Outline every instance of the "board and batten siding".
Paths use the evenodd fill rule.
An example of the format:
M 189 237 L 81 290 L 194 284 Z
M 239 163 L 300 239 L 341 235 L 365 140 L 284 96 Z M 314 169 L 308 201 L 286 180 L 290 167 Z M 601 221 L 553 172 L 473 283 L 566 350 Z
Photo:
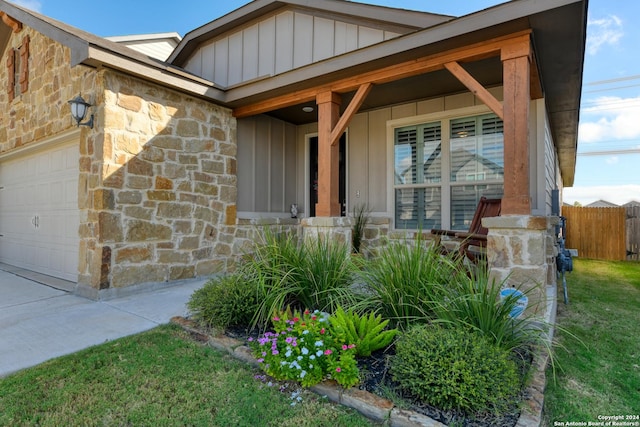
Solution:
M 552 189 L 562 188 L 558 159 L 550 128 L 544 99 L 531 100 L 530 107 L 529 134 L 530 142 L 529 156 L 530 160 L 530 190 L 532 215 L 547 216 L 552 214 Z
M 238 194 L 237 204 L 238 216 L 248 212 L 255 213 L 289 213 L 290 203 L 295 203 L 297 182 L 296 178 L 297 168 L 296 126 L 267 116 L 256 116 L 250 118 L 240 119 L 237 123 L 237 142 Z
M 296 126 L 264 115 L 238 120 L 238 216 L 281 216 L 289 214 L 290 203 L 297 203 L 302 217 L 307 210 L 309 181 L 308 174 L 308 139 L 317 135 L 317 123 Z M 470 93 L 463 93 L 448 96 L 381 108 L 356 114 L 347 128 L 347 210 L 351 211 L 356 204 L 366 204 L 375 215 L 392 216 L 393 212 L 388 212 L 388 198 L 393 197 L 388 169 L 391 141 L 387 141 L 387 121 L 455 111 L 484 104 Z M 551 190 L 561 184 L 558 177 L 559 169 L 544 107 L 544 102 L 532 101 L 531 117 L 530 135 L 532 149 L 530 153 L 533 208 L 541 215 L 550 214 Z M 489 90 L 497 99 L 502 100 L 502 87 L 496 87 Z
M 374 215 L 393 216 L 393 212 L 388 212 L 388 199 L 393 196 L 389 189 L 390 175 L 388 168 L 389 146 L 393 141 L 387 141 L 387 121 L 455 110 L 484 104 L 470 93 L 462 93 L 448 96 L 386 107 L 356 114 L 351 121 L 347 130 L 347 210 L 352 211 L 355 205 L 366 204 Z M 300 126 L 298 134 L 299 150 L 303 150 L 308 133 L 318 132 L 315 125 Z M 502 87 L 490 88 L 490 92 L 498 99 L 502 100 Z M 299 193 L 299 197 L 306 197 L 303 187 Z M 304 170 L 304 163 L 300 163 L 299 170 Z M 304 179 L 303 175 L 299 174 L 300 179 Z M 302 155 L 301 160 L 306 161 Z
M 556 189 L 556 188 L 562 191 L 563 187 L 562 179 L 560 173 L 560 168 L 555 145 L 552 138 L 551 131 L 547 117 L 545 117 L 545 133 L 544 137 L 545 147 L 545 160 L 546 194 L 545 203 L 546 201 L 547 215 L 552 214 L 552 190 Z
M 266 18 L 201 46 L 189 59 L 184 67 L 188 71 L 211 81 L 223 87 L 227 87 L 258 78 L 275 75 L 351 51 L 365 47 L 397 37 L 399 33 L 312 15 L 303 11 L 288 10 Z

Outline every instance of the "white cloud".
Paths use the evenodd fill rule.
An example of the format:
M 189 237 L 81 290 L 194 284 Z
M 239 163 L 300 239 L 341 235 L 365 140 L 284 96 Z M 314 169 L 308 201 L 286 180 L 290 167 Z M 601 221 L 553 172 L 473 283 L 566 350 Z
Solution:
M 577 187 L 565 188 L 563 191 L 563 202 L 573 205 L 576 201 L 582 204 L 583 206 L 599 200 L 603 200 L 620 205 L 622 205 L 633 200 L 640 201 L 640 185 L 636 185 L 628 184 L 630 185 Z
M 608 157 L 605 161 L 607 164 L 612 165 L 617 164 L 619 161 L 619 157 L 617 156 L 610 156 L 612 157 Z
M 41 12 L 42 8 L 42 4 L 40 1 L 36 0 L 9 0 L 13 3 L 17 5 L 37 12 Z
M 587 38 L 587 52 L 591 55 L 595 55 L 603 46 L 608 45 L 612 46 L 617 44 L 624 34 L 623 29 L 622 20 L 618 17 L 614 15 L 607 16 L 609 17 L 598 19 L 593 19 L 588 21 Z
M 640 96 L 628 98 L 612 97 L 601 97 L 589 102 L 589 106 L 582 110 L 582 117 L 579 127 L 579 139 L 580 143 L 591 143 L 600 141 L 623 140 L 627 140 L 640 138 Z

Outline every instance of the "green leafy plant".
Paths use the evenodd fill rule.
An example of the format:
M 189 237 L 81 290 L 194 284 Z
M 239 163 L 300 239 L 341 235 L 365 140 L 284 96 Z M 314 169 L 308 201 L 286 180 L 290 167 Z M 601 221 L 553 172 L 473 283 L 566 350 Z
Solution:
M 354 224 L 352 230 L 352 249 L 354 253 L 360 253 L 361 248 L 362 240 L 364 236 L 364 232 L 365 228 L 369 221 L 370 211 L 365 204 L 361 204 L 354 206 L 353 212 Z
M 447 323 L 457 327 L 471 328 L 484 336 L 489 340 L 507 350 L 517 350 L 533 344 L 543 344 L 543 334 L 545 326 L 538 318 L 534 323 L 530 316 L 524 315 L 514 319 L 509 315 L 518 303 L 518 297 L 510 296 L 501 300 L 500 292 L 505 286 L 504 282 L 497 282 L 489 277 L 486 266 L 479 265 L 474 271 L 473 275 L 457 275 L 449 284 L 445 291 L 445 296 L 433 306 L 437 321 Z M 521 291 L 524 295 L 529 294 L 535 287 L 527 291 Z
M 348 245 L 343 242 L 321 237 L 301 243 L 291 234 L 276 234 L 272 231 L 265 230 L 264 241 L 257 245 L 255 252 L 242 268 L 243 273 L 247 279 L 255 283 L 264 297 L 256 313 L 253 324 L 266 326 L 272 313 L 288 306 L 301 310 L 308 308 L 332 312 L 340 305 L 351 306 L 361 299 L 352 286 L 355 267 L 348 255 L 349 251 Z
M 462 328 L 445 328 L 440 325 L 420 325 L 403 334 L 396 343 L 396 352 L 390 368 L 393 379 L 398 382 L 401 388 L 417 398 L 446 410 L 457 409 L 469 412 L 490 411 L 500 414 L 507 409 L 509 404 L 515 402 L 521 383 L 517 373 L 515 362 L 510 359 L 510 353 L 491 342 L 477 332 Z
M 338 307 L 335 313 L 329 318 L 332 328 L 337 340 L 344 344 L 355 345 L 356 356 L 366 357 L 370 356 L 372 352 L 386 347 L 392 342 L 397 333 L 397 329 L 384 330 L 390 320 L 383 320 L 380 315 L 376 316 L 373 312 L 361 316 L 352 310 L 345 312 L 342 307 Z
M 204 286 L 193 293 L 187 305 L 195 320 L 207 327 L 222 329 L 232 326 L 245 326 L 249 325 L 255 313 L 262 298 L 257 287 L 246 281 L 242 275 L 234 274 L 211 279 Z
M 299 382 L 302 386 L 307 387 L 314 385 L 326 378 L 333 379 L 344 387 L 351 387 L 359 382 L 359 372 L 355 358 L 354 345 L 341 345 L 337 343 L 332 333 L 328 314 L 317 310 L 312 313 L 306 309 L 302 314 L 288 310 L 276 314 L 272 319 L 275 332 L 267 332 L 257 340 L 250 340 L 255 355 L 263 370 L 268 374 L 279 380 L 291 380 Z
M 427 323 L 435 317 L 434 309 L 436 305 L 444 296 L 448 283 L 458 275 L 465 274 L 466 269 L 462 268 L 461 261 L 453 255 L 449 256 L 442 255 L 436 246 L 427 242 L 419 232 L 417 238 L 409 241 L 392 243 L 382 248 L 375 262 L 370 263 L 359 275 L 368 292 L 365 301 L 357 306 L 358 311 L 372 310 L 389 320 L 397 327 L 403 330 L 416 323 Z

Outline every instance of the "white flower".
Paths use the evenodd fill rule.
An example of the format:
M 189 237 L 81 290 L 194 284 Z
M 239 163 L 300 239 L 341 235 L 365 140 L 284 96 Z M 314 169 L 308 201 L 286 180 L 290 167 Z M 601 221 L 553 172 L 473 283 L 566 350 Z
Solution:
M 317 356 L 320 357 L 323 355 L 323 351 L 322 350 L 318 350 L 316 353 Z
M 309 351 L 306 347 L 302 347 L 301 349 L 301 353 L 304 355 L 306 355 L 310 352 Z
M 302 370 L 300 374 L 300 377 L 301 379 L 305 377 L 307 372 L 303 370 Z
M 311 355 L 310 358 L 310 360 L 315 360 L 316 356 L 315 355 Z
M 319 340 L 320 341 L 316 341 L 315 344 L 316 347 L 320 347 L 323 346 L 323 341 Z
M 301 333 L 303 333 L 303 335 L 305 335 L 309 333 L 309 330 L 305 330 Z

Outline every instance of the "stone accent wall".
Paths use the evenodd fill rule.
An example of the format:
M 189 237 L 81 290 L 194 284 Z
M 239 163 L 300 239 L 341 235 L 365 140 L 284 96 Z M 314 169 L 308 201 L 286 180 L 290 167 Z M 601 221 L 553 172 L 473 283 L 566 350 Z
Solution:
M 317 238 L 320 236 L 327 236 L 338 241 L 351 245 L 352 239 L 353 227 L 355 224 L 355 219 L 351 217 L 312 217 L 301 219 L 302 235 L 304 239 Z M 374 217 L 370 217 L 365 229 L 361 245 L 360 253 L 368 258 L 374 256 L 378 248 L 387 243 L 387 240 L 390 222 L 388 218 Z
M 235 267 L 236 263 L 243 257 L 252 253 L 257 243 L 261 242 L 266 229 L 276 233 L 292 233 L 300 239 L 301 235 L 300 219 L 291 218 L 255 218 L 253 219 L 238 219 L 234 237 L 234 241 L 232 249 L 232 256 L 229 263 L 229 267 L 228 271 L 232 271 Z
M 543 217 L 511 215 L 483 219 L 483 225 L 489 229 L 488 242 L 489 265 L 491 270 L 491 274 L 499 283 L 520 288 L 527 292 L 529 298 L 528 313 L 533 314 L 544 313 L 546 306 L 547 287 L 556 287 L 555 270 L 555 255 L 557 250 L 553 236 L 557 218 L 553 217 Z
M 85 99 L 93 103 L 95 96 L 96 70 L 82 66 L 70 67 L 70 50 L 28 27 L 24 27 L 19 33 L 11 33 L 9 42 L 0 61 L 0 121 L 0 152 L 3 153 L 44 139 L 60 133 L 74 126 L 67 101 L 81 93 Z M 27 36 L 29 40 L 29 76 L 28 89 L 9 102 L 7 56 L 11 49 L 20 47 Z
M 99 103 L 101 112 L 94 134 L 81 148 L 80 204 L 81 210 L 79 284 L 89 293 L 112 288 L 121 288 L 139 284 L 171 281 L 209 275 L 227 270 L 234 251 L 237 179 L 236 174 L 236 123 L 229 110 L 114 71 L 100 70 L 98 79 L 103 90 Z
M 302 236 L 304 240 L 315 239 L 322 237 L 327 237 L 335 241 L 345 244 L 351 244 L 352 238 L 352 230 L 354 219 L 347 217 L 310 217 L 301 219 Z

